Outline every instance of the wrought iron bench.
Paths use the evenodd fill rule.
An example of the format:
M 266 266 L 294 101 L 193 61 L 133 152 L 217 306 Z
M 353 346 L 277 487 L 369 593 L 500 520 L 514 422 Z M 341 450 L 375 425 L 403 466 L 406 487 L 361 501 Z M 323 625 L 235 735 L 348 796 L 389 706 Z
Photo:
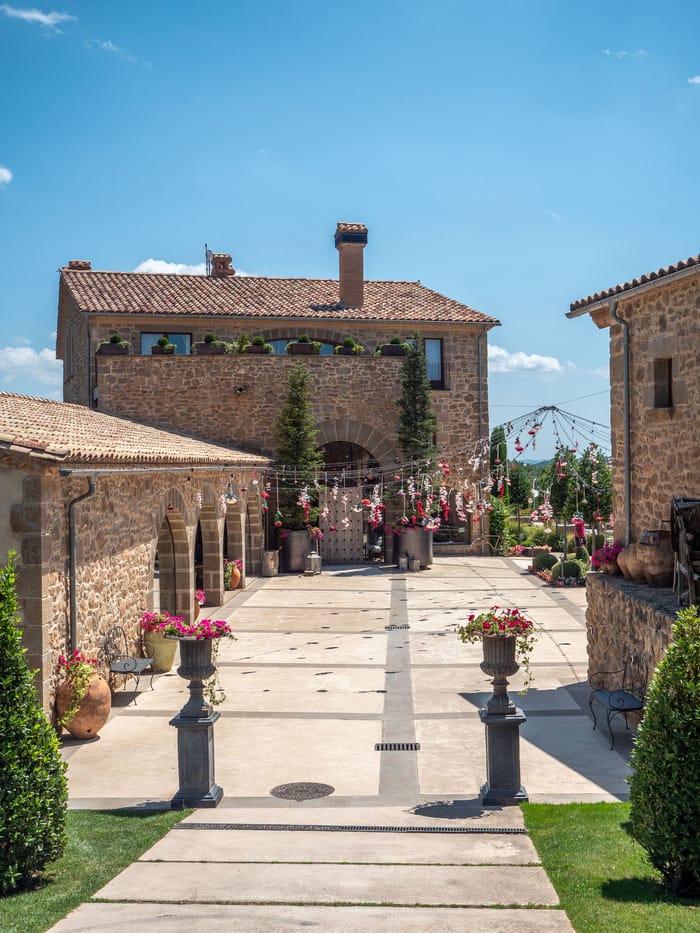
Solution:
M 615 739 L 612 727 L 612 719 L 621 713 L 624 717 L 626 726 L 629 730 L 628 713 L 639 712 L 643 709 L 648 681 L 648 658 L 642 654 L 630 654 L 626 660 L 622 669 L 615 671 L 602 671 L 592 674 L 589 680 L 591 690 L 589 705 L 593 718 L 593 730 L 597 725 L 594 703 L 600 704 L 606 710 L 606 720 L 611 739 L 611 751 L 614 747 Z
M 136 701 L 141 675 L 150 668 L 150 687 L 153 688 L 154 661 L 153 657 L 137 657 L 129 652 L 126 634 L 121 625 L 113 625 L 106 634 L 100 652 L 101 657 L 109 667 L 110 675 L 124 675 L 124 686 L 130 677 L 135 679 L 134 694 L 134 703 Z

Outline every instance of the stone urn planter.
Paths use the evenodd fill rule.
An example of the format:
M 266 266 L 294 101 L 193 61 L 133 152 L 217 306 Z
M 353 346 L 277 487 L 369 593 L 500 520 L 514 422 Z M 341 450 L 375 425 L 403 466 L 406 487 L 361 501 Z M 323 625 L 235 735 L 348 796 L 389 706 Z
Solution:
M 200 718 L 210 716 L 212 707 L 206 702 L 204 695 L 204 682 L 210 679 L 216 672 L 216 668 L 212 661 L 213 639 L 200 639 L 188 636 L 182 637 L 166 636 L 180 645 L 180 663 L 177 669 L 177 674 L 190 682 L 188 686 L 190 691 L 190 696 L 188 701 L 180 712 L 180 716 L 188 718 Z
M 85 694 L 80 701 L 78 709 L 74 716 L 62 724 L 72 737 L 78 739 L 87 739 L 94 738 L 107 721 L 111 708 L 111 691 L 108 683 L 101 675 L 94 673 L 90 677 Z M 74 692 L 73 684 L 67 680 L 59 685 L 56 698 L 56 706 L 59 718 L 62 720 L 73 704 Z
M 486 705 L 487 711 L 492 714 L 503 714 L 514 713 L 516 708 L 514 703 L 510 700 L 507 691 L 508 682 L 507 677 L 514 675 L 519 670 L 520 664 L 515 660 L 516 644 L 516 637 L 490 636 L 482 636 L 483 660 L 479 665 L 482 671 L 492 677 L 493 693 Z
M 177 650 L 177 642 L 171 638 L 167 638 L 161 632 L 153 631 L 144 631 L 142 638 L 145 650 L 147 655 L 153 658 L 153 667 L 154 673 L 164 673 L 169 672 L 172 668 Z

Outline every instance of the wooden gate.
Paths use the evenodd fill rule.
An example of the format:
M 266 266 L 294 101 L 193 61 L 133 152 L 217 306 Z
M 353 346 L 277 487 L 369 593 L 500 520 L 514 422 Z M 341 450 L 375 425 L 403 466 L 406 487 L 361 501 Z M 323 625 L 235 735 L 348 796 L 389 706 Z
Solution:
M 340 495 L 336 501 L 328 502 L 330 513 L 327 520 L 319 522 L 324 535 L 320 543 L 320 551 L 324 564 L 352 564 L 361 563 L 364 558 L 364 519 L 363 510 L 355 511 L 362 497 L 362 489 L 345 489 L 342 494 L 348 498 L 345 508 Z M 349 520 L 346 528 L 343 523 L 343 517 Z M 337 527 L 337 531 L 328 531 L 331 526 Z

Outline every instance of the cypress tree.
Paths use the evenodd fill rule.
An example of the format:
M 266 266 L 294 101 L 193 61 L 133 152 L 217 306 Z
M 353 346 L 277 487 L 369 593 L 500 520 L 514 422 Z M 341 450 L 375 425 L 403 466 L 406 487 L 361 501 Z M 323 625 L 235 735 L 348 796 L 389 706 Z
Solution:
M 37 872 L 62 854 L 66 842 L 65 829 L 67 790 L 64 764 L 59 753 L 58 738 L 39 703 L 16 623 L 17 610 L 15 552 L 9 552 L 7 566 L 0 568 L 0 895 L 31 887 Z
M 402 377 L 402 394 L 397 404 L 399 408 L 398 441 L 399 447 L 406 460 L 433 462 L 436 456 L 435 436 L 437 429 L 437 422 L 432 409 L 430 381 L 428 377 L 423 339 L 416 333 L 404 359 Z

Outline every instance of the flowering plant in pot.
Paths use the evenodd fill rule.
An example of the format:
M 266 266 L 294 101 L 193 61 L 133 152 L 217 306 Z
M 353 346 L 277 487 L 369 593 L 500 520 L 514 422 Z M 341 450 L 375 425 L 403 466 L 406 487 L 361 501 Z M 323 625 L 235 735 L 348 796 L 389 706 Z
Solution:
M 76 649 L 68 657 L 61 655 L 58 662 L 58 672 L 64 675 L 64 680 L 59 686 L 57 694 L 58 725 L 64 727 L 76 738 L 92 738 L 107 720 L 111 706 L 111 694 L 108 683 L 99 675 L 97 658 L 91 658 Z
M 153 658 L 153 667 L 154 673 L 165 673 L 171 670 L 177 649 L 177 643 L 166 640 L 164 630 L 166 625 L 173 621 L 185 622 L 184 617 L 173 617 L 166 611 L 144 611 L 138 621 L 142 632 L 144 647 L 146 654 Z
M 243 563 L 241 559 L 237 559 L 229 560 L 224 558 L 224 588 L 227 590 L 235 589 L 239 585 L 243 568 Z
M 617 558 L 623 549 L 619 542 L 615 541 L 595 550 L 591 556 L 591 562 L 592 566 L 599 570 L 603 570 L 609 572 L 614 572 L 617 568 Z
M 180 642 L 180 654 L 181 662 L 177 672 L 186 679 L 194 682 L 190 688 L 196 706 L 205 696 L 210 706 L 215 706 L 225 701 L 226 695 L 219 683 L 217 661 L 220 642 L 224 637 L 235 641 L 235 636 L 227 622 L 223 620 L 199 619 L 188 625 L 183 619 L 171 617 L 164 625 L 163 632 L 166 638 Z
M 530 659 L 538 634 L 535 624 L 527 618 L 516 608 L 504 608 L 494 605 L 488 611 L 469 615 L 466 623 L 457 628 L 457 634 L 462 642 L 471 643 L 482 641 L 485 657 L 491 652 L 487 649 L 497 647 L 496 643 L 506 643 L 513 656 L 512 661 L 508 662 L 511 669 L 504 672 L 508 674 L 515 674 L 521 665 L 526 675 L 525 690 L 532 681 L 530 666 Z M 486 672 L 491 673 L 491 667 Z

